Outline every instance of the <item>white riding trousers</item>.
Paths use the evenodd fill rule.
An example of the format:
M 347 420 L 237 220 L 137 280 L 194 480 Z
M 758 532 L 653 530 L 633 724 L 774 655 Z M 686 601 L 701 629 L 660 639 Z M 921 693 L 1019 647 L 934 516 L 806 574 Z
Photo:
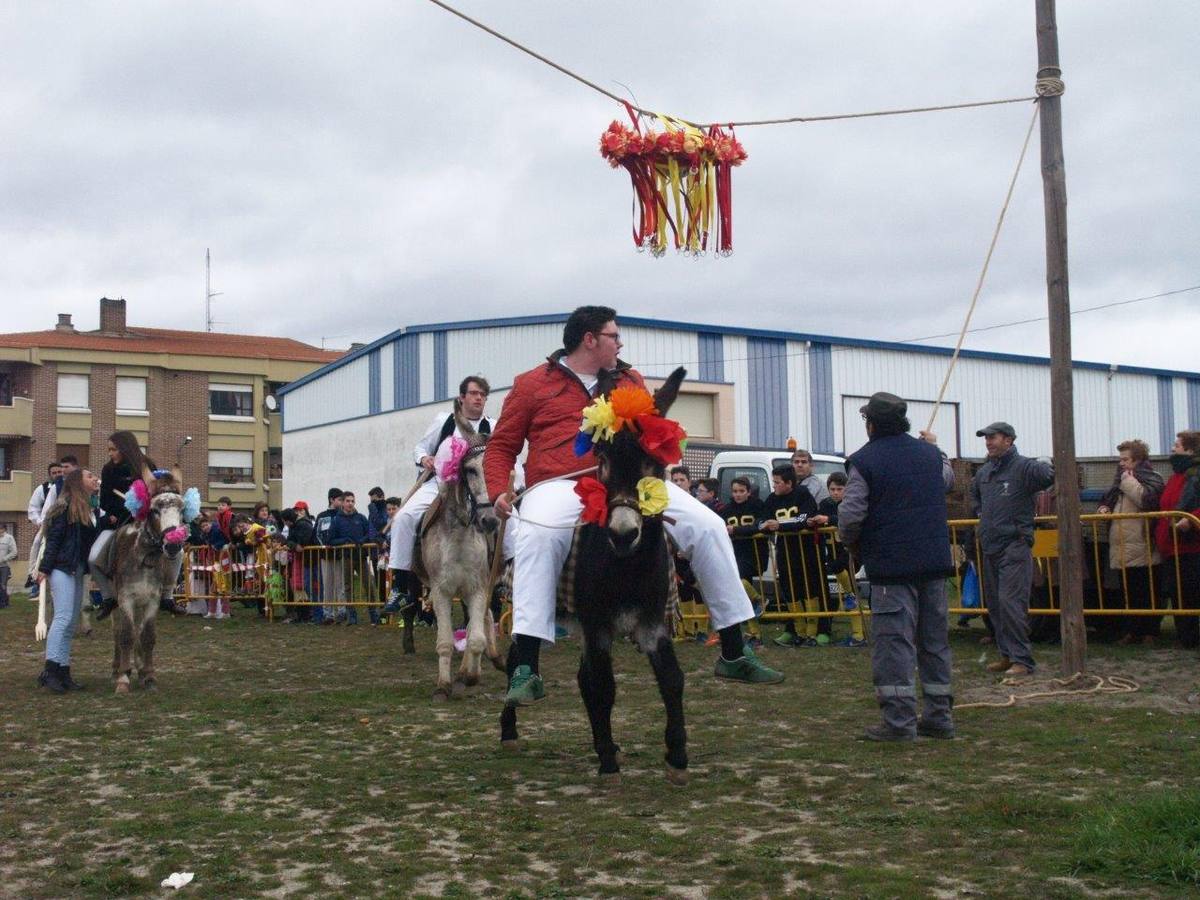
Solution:
M 541 483 L 524 496 L 517 515 L 525 520 L 517 531 L 513 594 L 513 632 L 554 642 L 557 587 L 575 532 L 569 528 L 578 520 L 582 504 L 571 480 Z M 673 483 L 667 482 L 668 506 L 665 515 L 675 521 L 665 526 L 694 571 L 714 629 L 735 625 L 753 618 L 753 608 L 740 579 L 733 548 L 723 519 Z

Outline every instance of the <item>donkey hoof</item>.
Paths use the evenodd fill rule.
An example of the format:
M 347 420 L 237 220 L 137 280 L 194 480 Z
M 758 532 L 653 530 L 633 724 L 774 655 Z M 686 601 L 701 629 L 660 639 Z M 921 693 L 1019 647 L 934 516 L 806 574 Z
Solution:
M 497 671 L 507 672 L 506 660 L 502 655 L 498 654 L 497 655 L 489 657 L 490 662 Z
M 457 680 L 453 682 L 450 691 L 450 698 L 456 700 L 461 700 L 465 695 L 467 691 L 467 686 L 462 680 Z
M 680 769 L 667 764 L 665 768 L 666 772 L 667 781 L 672 784 L 678 786 L 686 786 L 689 782 L 689 773 L 687 769 Z
M 448 702 L 451 698 L 451 689 L 444 686 L 438 686 L 434 691 L 432 695 L 433 702 Z
M 512 738 L 510 739 L 503 739 L 500 741 L 502 750 L 513 753 L 519 752 L 523 747 L 522 741 L 518 738 Z
M 406 642 L 403 646 L 403 655 L 415 655 L 415 645 Z
M 115 693 L 120 694 L 128 694 L 130 691 L 130 684 L 126 681 L 118 681 L 115 685 Z
M 613 772 L 603 772 L 599 773 L 598 778 L 599 783 L 602 788 L 609 789 L 619 788 L 622 783 L 621 773 L 618 771 Z
M 157 681 L 153 678 L 147 678 L 142 681 L 142 686 L 143 690 L 150 691 L 152 692 L 157 690 Z

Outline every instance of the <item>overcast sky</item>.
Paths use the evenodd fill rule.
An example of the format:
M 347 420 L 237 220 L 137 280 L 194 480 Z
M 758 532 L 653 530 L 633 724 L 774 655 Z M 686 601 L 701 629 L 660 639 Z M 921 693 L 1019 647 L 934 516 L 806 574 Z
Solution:
M 597 154 L 598 136 L 621 108 L 427 2 L 35 3 L 8 0 L 0 6 L 0 261 L 4 331 L 48 328 L 59 311 L 94 329 L 99 296 L 124 296 L 136 324 L 199 329 L 204 326 L 204 253 L 212 247 L 217 328 L 345 346 L 408 324 L 559 311 L 603 301 L 625 314 L 883 339 L 905 339 L 955 331 L 961 324 L 1032 110 L 1025 104 L 900 117 L 740 129 L 750 159 L 734 176 L 735 255 L 727 259 L 643 256 L 631 246 L 629 180 Z M 458 7 L 620 94 L 629 86 L 641 106 L 701 121 L 839 113 L 1031 95 L 1036 68 L 1034 1 L 664 3 L 458 0 Z M 1078 0 L 1059 7 L 1072 304 L 1079 308 L 1200 285 L 1197 162 L 1200 6 L 1195 0 Z M 1200 291 L 1074 317 L 1075 358 L 1199 370 Z M 1036 132 L 975 318 L 980 326 L 1045 315 L 1042 196 Z M 1040 322 L 970 335 L 967 347 L 1045 353 L 1046 325 Z

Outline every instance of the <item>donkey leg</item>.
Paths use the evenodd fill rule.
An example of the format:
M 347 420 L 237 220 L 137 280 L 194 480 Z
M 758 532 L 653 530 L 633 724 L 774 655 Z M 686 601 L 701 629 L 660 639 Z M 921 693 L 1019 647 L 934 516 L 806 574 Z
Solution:
M 517 706 L 504 705 L 500 718 L 501 732 L 501 746 L 507 749 L 515 749 L 519 747 L 519 737 L 517 729 Z M 514 641 L 510 646 L 507 656 L 506 669 L 506 683 L 511 677 L 518 665 L 518 656 L 517 647 Z
M 433 592 L 433 604 L 437 620 L 437 639 L 436 646 L 438 657 L 438 669 L 437 684 L 433 696 L 434 700 L 448 700 L 452 696 L 451 667 L 453 648 L 453 628 L 451 598 L 439 589 Z
M 113 615 L 114 648 L 115 646 L 113 673 L 116 680 L 115 693 L 128 693 L 130 689 L 130 677 L 131 657 L 134 640 L 134 630 L 133 621 L 128 610 L 123 605 L 118 605 Z
M 480 680 L 482 655 L 486 647 L 487 609 L 486 598 L 481 590 L 474 593 L 469 599 L 469 620 L 467 626 L 467 643 L 458 678 L 468 687 L 477 686 Z
M 415 605 L 410 605 L 403 610 L 402 616 L 404 627 L 402 641 L 403 655 L 409 655 L 415 654 L 415 648 L 414 629 L 416 613 L 417 610 Z
M 506 671 L 506 662 L 498 648 L 497 630 L 490 606 L 485 611 L 485 635 L 486 641 L 485 652 L 493 667 L 499 671 Z
M 619 749 L 612 739 L 611 714 L 615 699 L 616 686 L 612 668 L 611 647 L 611 634 L 598 633 L 592 628 L 585 631 L 585 646 L 578 674 L 578 683 L 590 721 L 593 735 L 593 745 L 600 762 L 598 773 L 602 776 L 616 776 L 619 771 L 617 755 Z
M 143 622 L 136 647 L 139 659 L 137 667 L 139 671 L 143 688 L 152 690 L 156 688 L 156 682 L 153 655 L 156 639 L 156 614 L 157 610 L 153 610 Z
M 678 662 L 671 639 L 661 636 L 654 650 L 648 654 L 666 710 L 667 722 L 665 732 L 667 775 L 669 781 L 676 784 L 686 784 L 688 760 L 686 748 L 687 740 L 683 706 L 684 675 Z

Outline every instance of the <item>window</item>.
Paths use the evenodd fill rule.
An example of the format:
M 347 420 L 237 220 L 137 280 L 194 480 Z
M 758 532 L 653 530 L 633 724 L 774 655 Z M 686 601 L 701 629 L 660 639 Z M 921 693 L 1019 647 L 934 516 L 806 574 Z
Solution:
M 252 484 L 254 479 L 253 472 L 253 451 L 211 450 L 209 454 L 208 467 L 208 481 L 214 484 Z
M 252 403 L 253 395 L 253 390 L 250 385 L 240 384 L 214 384 L 209 386 L 210 410 L 210 415 L 246 418 L 253 417 Z
M 12 383 L 10 374 L 7 372 L 0 372 L 0 406 L 9 406 L 13 405 Z
M 56 447 L 56 459 L 60 460 L 68 455 L 75 456 L 80 467 L 85 468 L 90 468 L 90 445 L 72 445 L 58 444 Z
M 671 417 L 678 421 L 691 438 L 712 438 L 716 435 L 715 424 L 715 409 L 714 396 L 710 394 L 691 393 L 681 390 L 670 410 Z
M 147 383 L 145 378 L 137 377 L 118 377 L 116 379 L 116 410 L 118 414 L 141 414 L 147 411 Z
M 0 480 L 7 480 L 11 477 L 10 467 L 11 459 L 9 446 L 4 444 L 0 444 Z
M 89 400 L 89 375 L 58 374 L 58 409 L 68 411 L 90 411 Z

